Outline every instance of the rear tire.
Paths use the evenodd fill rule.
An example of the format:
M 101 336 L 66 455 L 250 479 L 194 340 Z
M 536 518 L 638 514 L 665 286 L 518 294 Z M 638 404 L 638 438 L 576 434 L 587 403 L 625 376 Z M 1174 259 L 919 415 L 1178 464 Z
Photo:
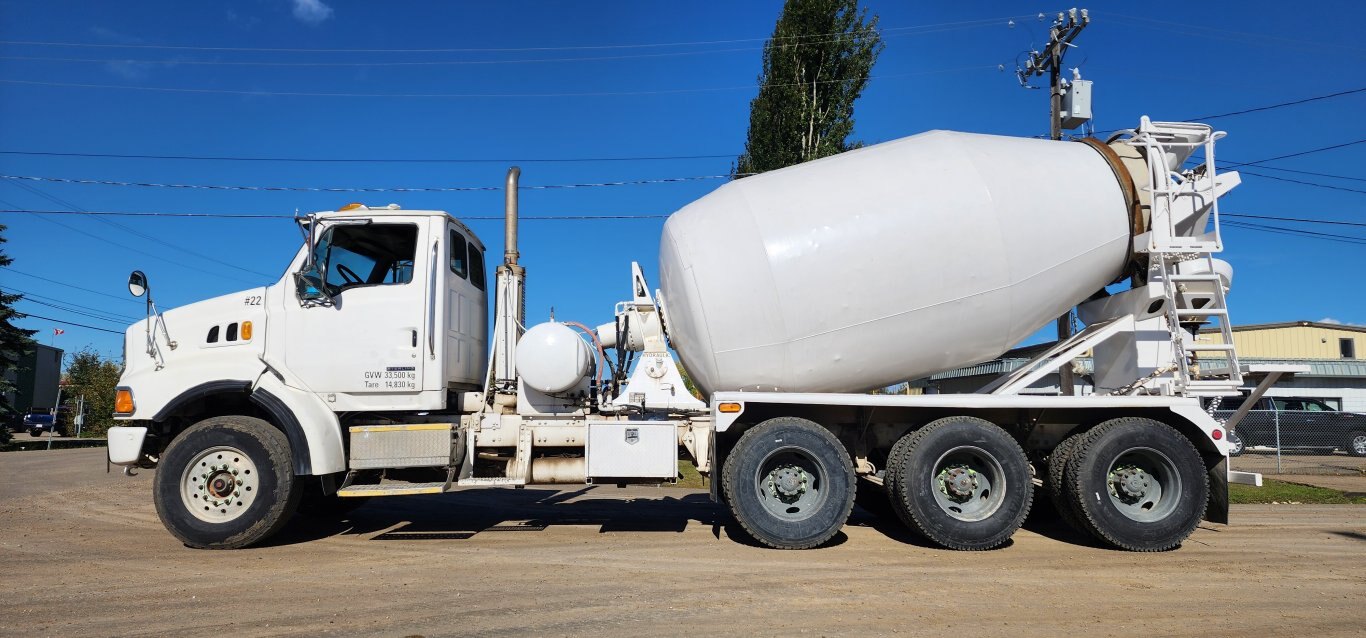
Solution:
M 741 436 L 727 458 L 723 472 L 723 487 L 732 515 L 745 531 L 759 543 L 777 549 L 804 549 L 819 546 L 833 538 L 848 519 L 854 503 L 856 479 L 849 454 L 841 443 L 825 428 L 808 420 L 791 417 L 778 417 L 759 424 Z
M 1164 551 L 1178 547 L 1194 530 L 1203 518 L 1208 499 L 1208 484 L 1203 461 L 1190 441 L 1170 426 L 1152 419 L 1125 417 L 1104 422 L 1084 435 L 1067 466 L 1068 499 L 1086 529 L 1103 542 L 1130 551 Z
M 1032 479 L 1027 457 L 1013 437 L 999 426 L 979 418 L 959 416 L 939 419 L 905 436 L 894 445 L 891 457 L 896 468 L 895 481 L 889 484 L 892 506 L 906 525 L 922 536 L 946 548 L 960 550 L 988 550 L 1005 543 L 1022 524 L 1032 504 Z
M 1048 473 L 1045 486 L 1055 511 L 1066 524 L 1082 533 L 1088 533 L 1088 529 L 1079 518 L 1074 503 L 1069 499 L 1067 467 L 1076 450 L 1077 445 L 1084 439 L 1085 431 L 1064 438 L 1052 451 L 1048 460 Z
M 293 474 L 289 444 L 284 433 L 267 422 L 253 417 L 234 415 L 208 418 L 192 426 L 175 438 L 163 454 L 154 478 L 154 501 L 159 518 L 170 532 L 188 547 L 210 549 L 236 549 L 254 544 L 276 533 L 294 513 L 300 497 L 300 483 Z

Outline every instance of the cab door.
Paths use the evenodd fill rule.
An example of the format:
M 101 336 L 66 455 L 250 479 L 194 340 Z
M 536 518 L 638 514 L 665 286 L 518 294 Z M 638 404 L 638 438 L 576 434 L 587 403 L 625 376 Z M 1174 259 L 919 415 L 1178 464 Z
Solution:
M 435 251 L 422 249 L 435 241 L 426 218 L 396 217 L 362 223 L 333 222 L 321 230 L 315 252 L 330 302 L 304 303 L 285 312 L 285 363 L 314 393 L 352 395 L 352 402 L 329 397 L 341 409 L 378 409 L 412 407 L 412 397 L 422 390 L 428 337 L 430 290 Z

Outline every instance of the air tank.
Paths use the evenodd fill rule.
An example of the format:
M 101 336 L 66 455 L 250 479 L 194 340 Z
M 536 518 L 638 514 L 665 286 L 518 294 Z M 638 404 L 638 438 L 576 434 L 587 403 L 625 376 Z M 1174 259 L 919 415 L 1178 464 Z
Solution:
M 1108 158 L 1088 144 L 940 131 L 933 131 L 730 182 L 673 214 L 664 226 L 660 252 L 661 305 L 670 340 L 696 385 L 704 391 L 859 392 L 996 357 L 1120 276 L 1128 259 L 1132 230 L 1125 195 Z

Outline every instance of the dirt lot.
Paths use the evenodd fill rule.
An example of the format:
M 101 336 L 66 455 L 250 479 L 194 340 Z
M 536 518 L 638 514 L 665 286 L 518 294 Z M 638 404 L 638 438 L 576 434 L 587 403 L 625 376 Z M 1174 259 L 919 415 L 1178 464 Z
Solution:
M 1234 526 L 1203 525 L 1181 549 L 1164 554 L 1131 554 L 1096 548 L 1060 526 L 1032 521 L 1003 549 L 978 554 L 933 550 L 860 509 L 833 546 L 801 553 L 759 549 L 732 538 L 723 516 L 702 491 L 657 488 L 481 491 L 372 501 L 341 524 L 295 524 L 270 546 L 233 552 L 191 551 L 162 530 L 150 502 L 150 471 L 134 478 L 104 474 L 103 449 L 0 454 L 0 635 L 233 635 L 477 635 L 995 635 L 1361 636 L 1366 618 L 1366 506 L 1236 506 Z

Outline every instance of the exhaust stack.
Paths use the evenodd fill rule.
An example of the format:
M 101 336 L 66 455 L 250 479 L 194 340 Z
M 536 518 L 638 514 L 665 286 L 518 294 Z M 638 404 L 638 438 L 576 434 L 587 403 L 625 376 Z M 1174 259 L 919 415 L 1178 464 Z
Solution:
M 505 194 L 505 248 L 504 261 L 506 265 L 517 266 L 519 257 L 518 246 L 518 185 L 520 173 L 520 167 L 514 166 L 509 169 L 506 177 Z

